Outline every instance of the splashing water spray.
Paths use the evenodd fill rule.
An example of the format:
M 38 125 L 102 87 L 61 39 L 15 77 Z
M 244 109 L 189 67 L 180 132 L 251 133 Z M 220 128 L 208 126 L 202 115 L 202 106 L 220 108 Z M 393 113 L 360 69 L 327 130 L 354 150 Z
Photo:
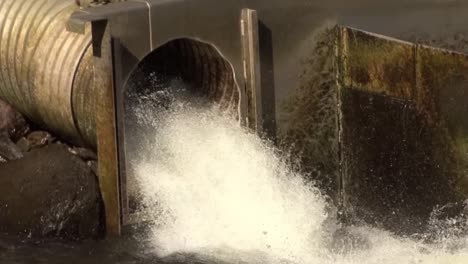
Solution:
M 464 263 L 468 254 L 468 237 L 462 235 L 446 236 L 433 243 L 424 243 L 421 239 L 397 237 L 388 232 L 367 226 L 342 227 L 335 218 L 336 210 L 313 184 L 291 168 L 288 160 L 269 143 L 243 128 L 232 118 L 217 107 L 190 97 L 182 81 L 172 81 L 169 88 L 160 87 L 149 95 L 136 97 L 131 109 L 139 125 L 144 128 L 145 139 L 140 153 L 132 158 L 131 163 L 134 168 L 141 200 L 150 229 L 149 239 L 160 257 L 166 257 L 176 254 L 197 254 L 218 262 L 241 263 L 296 263 L 300 264 L 323 263 Z M 457 227 L 444 226 L 445 230 L 454 229 L 467 224 L 465 219 L 459 218 Z
M 463 13 L 468 7 L 444 1 L 407 6 L 407 1 L 297 1 L 252 0 L 248 1 L 183 0 L 179 1 L 92 1 L 103 3 L 84 9 L 88 1 L 54 0 L 0 0 L 0 97 L 32 121 L 70 143 L 97 151 L 98 175 L 103 202 L 107 235 L 121 236 L 121 228 L 130 224 L 130 209 L 142 212 L 141 218 L 150 228 L 149 239 L 162 259 L 179 254 L 196 254 L 218 262 L 267 263 L 468 263 L 467 210 L 455 216 L 444 216 L 449 202 L 458 202 L 468 197 L 468 129 L 466 100 L 468 76 L 467 38 Z M 227 111 L 239 104 L 239 119 L 255 125 L 272 120 L 282 126 L 295 129 L 290 140 L 306 139 L 300 151 L 325 179 L 329 180 L 336 197 L 328 198 L 327 190 L 290 165 L 298 162 L 242 126 Z M 402 237 L 368 224 L 343 225 L 336 217 L 338 209 L 329 200 L 338 200 L 342 207 L 376 213 L 375 219 L 414 231 L 402 220 L 430 218 L 428 232 Z M 181 77 L 158 87 L 139 85 L 150 92 L 128 99 L 123 96 L 132 77 L 159 78 L 139 72 L 140 68 L 165 73 L 167 77 Z M 208 102 L 194 97 L 187 84 L 196 85 L 195 91 L 209 98 Z M 332 21 L 334 29 L 321 29 L 324 21 Z M 286 114 L 279 104 L 288 102 Z M 368 32 L 350 26 L 376 30 Z

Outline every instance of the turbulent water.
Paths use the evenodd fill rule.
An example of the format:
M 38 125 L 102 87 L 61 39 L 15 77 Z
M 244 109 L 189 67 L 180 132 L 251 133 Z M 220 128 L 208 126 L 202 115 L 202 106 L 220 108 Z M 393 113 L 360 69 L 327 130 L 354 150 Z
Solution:
M 431 242 L 423 242 L 420 235 L 413 238 L 402 238 L 385 231 L 367 226 L 341 226 L 335 218 L 336 212 L 314 185 L 299 174 L 290 169 L 289 163 L 272 145 L 240 127 L 237 121 L 215 107 L 188 100 L 183 95 L 170 95 L 166 90 L 144 97 L 133 110 L 139 122 L 145 129 L 146 140 L 141 152 L 132 161 L 139 190 L 151 228 L 149 239 L 157 255 L 162 258 L 180 254 L 194 254 L 220 262 L 237 263 L 294 263 L 301 264 L 324 263 L 394 264 L 417 263 L 438 263 L 457 264 L 468 263 L 468 236 L 461 234 L 463 229 L 468 224 L 463 216 L 453 219 L 438 220 L 434 222 Z M 154 101 L 164 96 L 165 108 L 154 107 Z
M 199 100 L 191 100 L 182 83 L 173 83 L 171 89 L 160 89 L 156 92 L 136 96 L 130 102 L 131 115 L 135 120 L 130 119 L 127 132 L 133 137 L 126 149 L 139 151 L 129 156 L 131 163 L 129 168 L 136 176 L 129 185 L 139 196 L 145 221 L 143 231 L 119 240 L 89 241 L 76 244 L 57 241 L 19 242 L 12 238 L 0 237 L 0 263 L 16 264 L 31 263 L 96 263 L 100 264 L 161 263 L 192 263 L 203 264 L 226 263 L 351 264 L 468 264 L 468 223 L 465 215 L 447 219 L 436 217 L 430 220 L 428 233 L 405 238 L 367 225 L 342 226 L 336 218 L 336 210 L 311 182 L 304 180 L 304 176 L 292 170 L 289 161 L 269 143 L 262 140 L 254 134 L 240 127 L 236 120 L 216 107 Z

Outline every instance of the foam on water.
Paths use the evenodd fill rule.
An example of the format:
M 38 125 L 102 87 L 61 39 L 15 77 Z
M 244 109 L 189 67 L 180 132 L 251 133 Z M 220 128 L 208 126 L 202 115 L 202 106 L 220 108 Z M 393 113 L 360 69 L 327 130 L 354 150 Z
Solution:
M 181 252 L 196 253 L 231 262 L 254 263 L 297 263 L 301 264 L 324 263 L 395 264 L 418 263 L 458 264 L 468 263 L 468 238 L 464 236 L 440 236 L 438 241 L 428 244 L 415 239 L 397 237 L 388 232 L 366 226 L 341 228 L 335 218 L 335 210 L 312 184 L 290 169 L 287 161 L 270 145 L 239 126 L 238 122 L 222 113 L 215 107 L 202 106 L 176 98 L 169 109 L 165 110 L 140 102 L 135 112 L 149 128 L 150 139 L 141 154 L 133 160 L 143 201 L 149 213 L 152 224 L 151 239 L 158 253 L 162 257 Z

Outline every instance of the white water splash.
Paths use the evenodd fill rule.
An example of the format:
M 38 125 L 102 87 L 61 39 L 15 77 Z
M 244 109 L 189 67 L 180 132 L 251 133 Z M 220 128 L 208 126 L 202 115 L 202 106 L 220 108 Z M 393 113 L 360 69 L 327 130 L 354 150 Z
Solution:
M 135 161 L 138 185 L 152 222 L 152 240 L 161 257 L 177 253 L 196 253 L 232 263 L 292 263 L 305 264 L 322 263 L 363 264 L 468 264 L 468 237 L 447 237 L 436 243 L 428 244 L 412 239 L 398 237 L 384 231 L 369 227 L 349 227 L 341 230 L 335 219 L 332 207 L 328 205 L 318 190 L 299 175 L 290 170 L 288 165 L 269 144 L 263 142 L 256 136 L 239 127 L 238 123 L 212 107 L 208 108 L 182 103 L 176 100 L 171 109 L 161 110 L 141 103 L 135 112 L 150 124 L 152 137 L 142 153 Z

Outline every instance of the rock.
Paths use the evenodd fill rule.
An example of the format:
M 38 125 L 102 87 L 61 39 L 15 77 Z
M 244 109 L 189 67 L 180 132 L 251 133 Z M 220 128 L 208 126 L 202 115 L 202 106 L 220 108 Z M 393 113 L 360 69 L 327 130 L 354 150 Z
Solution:
M 19 149 L 24 153 L 29 152 L 31 148 L 30 149 L 29 141 L 24 137 L 23 137 L 19 139 L 16 144 Z
M 89 160 L 91 161 L 87 161 L 87 164 L 91 169 L 95 175 L 98 175 L 98 162 L 94 160 Z
M 24 135 L 29 131 L 29 125 L 21 114 L 13 109 L 10 105 L 1 100 L 0 101 L 0 134 L 5 134 L 9 136 L 14 142 L 20 138 Z
M 5 161 L 9 161 L 22 158 L 23 154 L 20 148 L 19 148 L 13 143 L 8 135 L 4 134 L 0 134 L 0 157 Z
M 96 177 L 86 163 L 68 151 L 65 145 L 52 144 L 26 153 L 23 159 L 11 161 L 7 163 L 0 163 L 0 233 L 5 233 L 11 235 L 18 235 L 25 238 L 29 236 L 34 239 L 40 239 L 48 237 L 55 237 L 71 239 L 79 239 L 99 236 L 102 230 L 101 226 L 102 220 L 102 202 Z
M 50 133 L 43 131 L 34 131 L 29 134 L 25 137 L 21 137 L 17 142 L 16 144 L 17 146 L 23 153 L 28 152 L 32 149 L 39 148 L 55 142 L 57 140 Z
M 27 135 L 27 139 L 29 147 L 29 149 L 39 148 L 54 142 L 55 138 L 49 133 L 44 131 L 35 131 Z
M 97 157 L 96 153 L 91 150 L 84 148 L 77 147 L 74 147 L 69 149 L 69 150 L 72 154 L 76 155 L 82 159 L 82 160 L 87 161 L 93 160 L 97 160 Z

